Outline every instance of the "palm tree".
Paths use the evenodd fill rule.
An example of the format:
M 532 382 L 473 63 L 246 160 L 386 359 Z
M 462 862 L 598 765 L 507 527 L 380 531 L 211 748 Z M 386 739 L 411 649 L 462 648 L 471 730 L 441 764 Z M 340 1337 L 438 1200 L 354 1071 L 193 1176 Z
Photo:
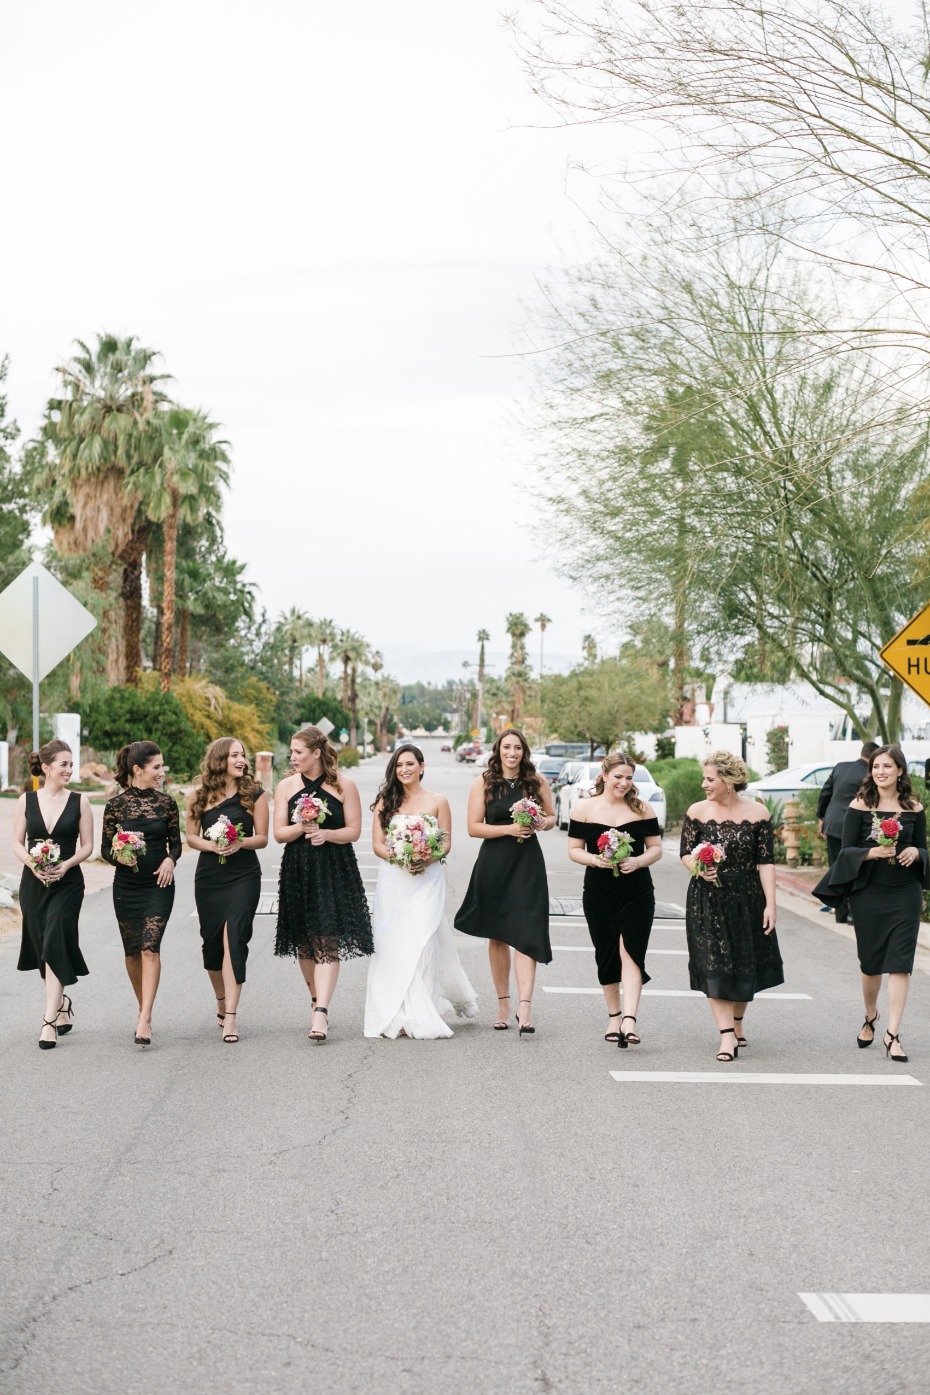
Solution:
M 338 630 L 333 620 L 325 618 L 310 621 L 310 629 L 308 633 L 308 643 L 317 649 L 317 658 L 318 697 L 323 698 L 324 690 L 327 652 L 336 644 L 338 637 Z
M 289 611 L 280 613 L 277 623 L 277 628 L 288 647 L 288 668 L 293 679 L 295 663 L 299 664 L 299 687 L 302 688 L 303 668 L 303 650 L 306 645 L 313 642 L 309 637 L 311 627 L 313 623 L 305 612 L 292 606 Z
M 349 680 L 348 705 L 351 717 L 349 739 L 352 746 L 357 745 L 358 711 L 357 675 L 359 666 L 369 663 L 371 656 L 370 646 L 363 636 L 350 632 L 343 632 L 341 645 L 344 659 L 349 655 Z
M 485 674 L 485 646 L 490 640 L 490 633 L 485 629 L 480 629 L 477 634 L 477 639 L 479 644 L 478 681 L 479 685 L 483 685 Z
M 353 660 L 353 656 L 358 650 L 359 646 L 364 646 L 365 642 L 363 636 L 351 630 L 340 630 L 337 635 L 336 648 L 343 667 L 342 682 L 342 707 L 349 707 L 349 684 L 350 670 Z
M 534 624 L 538 625 L 540 629 L 540 652 L 539 675 L 540 681 L 542 680 L 543 670 L 544 636 L 548 625 L 552 623 L 551 618 L 541 612 L 534 620 Z
M 522 667 L 526 664 L 525 641 L 531 629 L 531 625 L 526 616 L 521 612 L 507 614 L 505 622 L 505 628 L 511 639 L 510 668 Z
M 584 662 L 589 665 L 593 665 L 597 660 L 597 644 L 594 636 L 590 634 L 585 634 L 582 639 L 582 647 Z
M 177 536 L 181 522 L 195 526 L 209 510 L 218 512 L 221 506 L 221 487 L 229 484 L 227 442 L 215 439 L 217 424 L 209 421 L 203 413 L 192 409 L 173 407 L 159 415 L 161 449 L 157 460 L 132 473 L 127 483 L 137 491 L 150 519 L 163 524 L 163 564 L 162 627 L 160 665 L 162 691 L 168 691 L 174 666 L 174 638 Z

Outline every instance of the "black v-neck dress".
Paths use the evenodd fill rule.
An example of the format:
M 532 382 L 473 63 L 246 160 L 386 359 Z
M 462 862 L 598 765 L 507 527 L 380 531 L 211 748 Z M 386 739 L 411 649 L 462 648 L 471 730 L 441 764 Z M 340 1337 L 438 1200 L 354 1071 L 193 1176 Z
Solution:
M 224 927 L 226 927 L 231 962 L 237 984 L 246 981 L 246 962 L 261 890 L 261 869 L 256 850 L 244 847 L 221 863 L 218 854 L 199 852 L 194 885 L 195 903 L 199 919 L 205 970 L 222 971 L 224 957 Z M 254 836 L 254 814 L 242 804 L 239 792 L 206 810 L 200 817 L 200 831 L 203 836 L 223 816 L 234 826 L 241 825 L 244 838 Z
M 81 866 L 71 867 L 58 881 L 43 885 L 29 869 L 24 867 L 20 887 L 20 904 L 23 918 L 21 949 L 17 969 L 25 971 L 38 969 L 44 979 L 46 964 L 64 986 L 72 985 L 89 971 L 79 946 L 78 925 L 85 887 Z M 48 840 L 59 844 L 62 862 L 73 856 L 79 839 L 81 795 L 71 790 L 64 808 L 51 831 L 46 828 L 36 791 L 26 792 L 26 830 L 29 847 L 38 841 Z
M 606 985 L 618 984 L 622 978 L 619 942 L 622 936 L 625 951 L 639 968 L 644 985 L 651 979 L 645 968 L 645 957 L 655 913 L 655 892 L 649 868 L 645 867 L 614 876 L 612 871 L 588 866 L 584 870 L 583 909 L 595 953 L 599 984 Z M 588 853 L 598 854 L 597 839 L 612 827 L 631 835 L 632 857 L 644 854 L 647 837 L 661 836 L 658 820 L 653 816 L 617 825 L 571 820 L 568 836 L 583 840 Z

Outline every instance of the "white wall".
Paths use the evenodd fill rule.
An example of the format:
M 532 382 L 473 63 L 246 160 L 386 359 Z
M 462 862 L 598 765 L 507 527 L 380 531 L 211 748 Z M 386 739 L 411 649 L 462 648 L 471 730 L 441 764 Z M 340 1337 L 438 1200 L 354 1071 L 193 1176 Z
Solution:
M 52 719 L 55 737 L 66 742 L 71 749 L 73 756 L 73 770 L 72 781 L 78 781 L 81 762 L 80 742 L 81 738 L 81 720 L 79 714 L 69 713 L 54 714 Z

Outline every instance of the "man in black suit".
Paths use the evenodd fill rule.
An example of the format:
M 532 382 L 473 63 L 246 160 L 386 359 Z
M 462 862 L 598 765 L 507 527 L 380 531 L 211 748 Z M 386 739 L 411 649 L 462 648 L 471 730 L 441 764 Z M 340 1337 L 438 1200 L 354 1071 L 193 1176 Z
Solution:
M 879 747 L 876 742 L 867 742 L 861 748 L 859 759 L 838 763 L 822 787 L 817 807 L 818 831 L 826 838 L 829 866 L 832 867 L 841 850 L 844 819 L 849 806 L 856 795 L 868 771 L 868 760 Z M 835 909 L 837 923 L 846 923 L 849 918 L 846 904 Z

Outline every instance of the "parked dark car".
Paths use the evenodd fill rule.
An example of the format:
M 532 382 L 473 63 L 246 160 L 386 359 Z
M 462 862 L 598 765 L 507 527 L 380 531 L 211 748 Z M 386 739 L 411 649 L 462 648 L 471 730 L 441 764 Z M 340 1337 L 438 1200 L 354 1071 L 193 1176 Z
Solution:
M 548 755 L 538 762 L 536 766 L 538 773 L 546 778 L 551 786 L 566 763 L 564 758 L 560 756 L 553 757 Z

